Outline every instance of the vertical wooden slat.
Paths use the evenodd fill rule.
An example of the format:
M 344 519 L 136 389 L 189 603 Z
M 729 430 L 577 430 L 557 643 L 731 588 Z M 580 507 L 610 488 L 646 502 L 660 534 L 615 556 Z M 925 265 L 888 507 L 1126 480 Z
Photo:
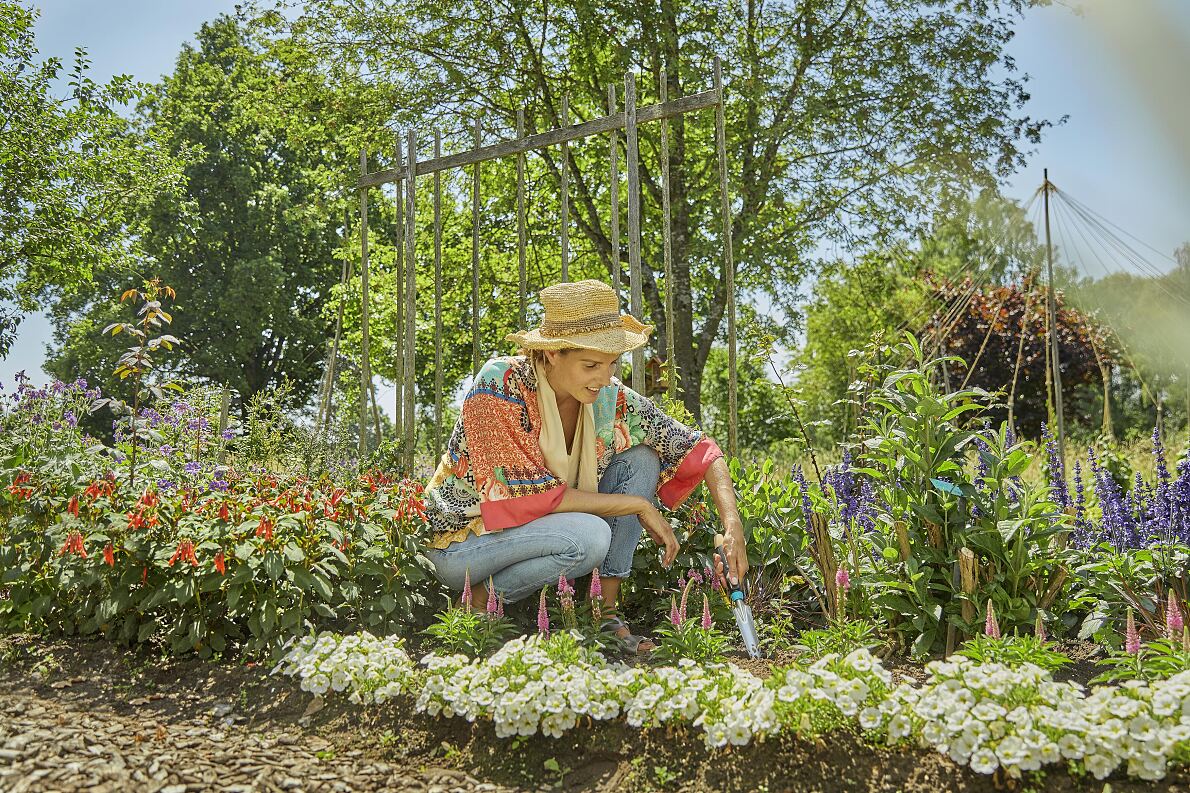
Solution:
M 561 228 L 560 234 L 561 256 L 561 278 L 563 282 L 569 281 L 568 265 L 569 261 L 569 164 L 569 144 L 564 140 L 561 144 L 561 172 L 560 176 L 561 188 L 560 222 Z M 567 92 L 562 95 L 561 125 L 564 129 L 570 125 L 569 116 L 569 97 Z
M 636 74 L 630 71 L 625 78 L 625 115 L 628 206 L 628 243 L 630 274 L 631 313 L 640 320 L 643 314 L 641 259 L 639 175 L 637 122 L 636 115 Z M 636 349 L 632 354 L 631 388 L 639 393 L 645 393 L 644 349 Z
M 620 235 L 619 198 L 618 128 L 613 127 L 610 133 L 610 195 L 611 199 L 610 240 L 612 275 L 612 284 L 619 300 L 621 285 Z M 615 115 L 617 106 L 616 88 L 614 83 L 608 86 L 608 115 Z
M 443 402 L 442 345 L 442 292 L 441 247 L 442 228 L 441 223 L 441 172 L 434 173 L 434 321 L 435 417 L 435 451 L 434 466 L 443 454 L 443 440 L 442 412 Z M 441 158 L 441 135 L 439 130 L 434 131 L 434 158 Z
M 362 339 L 360 372 L 361 376 L 359 400 L 359 429 L 358 450 L 359 464 L 362 465 L 368 450 L 367 436 L 369 387 L 371 377 L 369 359 L 369 303 L 368 280 L 369 267 L 368 234 L 368 205 L 367 188 L 360 188 L 361 268 L 361 319 Z M 361 176 L 367 174 L 367 153 L 361 150 L 360 159 Z
M 404 446 L 405 475 L 412 476 L 416 438 L 415 406 L 416 360 L 416 307 L 417 303 L 416 270 L 416 165 L 417 159 L 416 132 L 411 128 L 407 133 L 407 165 L 406 188 L 405 244 L 406 250 L 405 297 L 404 402 Z
M 325 379 L 325 389 L 323 397 L 320 401 L 320 415 L 317 427 L 319 431 L 329 427 L 331 423 L 335 377 L 341 336 L 343 314 L 347 290 L 351 275 L 350 256 L 346 253 L 349 239 L 349 209 L 345 209 L 343 232 L 343 240 L 344 258 L 342 263 L 340 284 L 341 290 L 337 308 L 335 328 Z
M 472 311 L 471 309 L 473 375 L 477 375 L 480 367 L 479 278 L 479 224 L 480 202 L 480 165 L 477 161 L 474 168 L 472 191 Z M 481 136 L 481 119 L 476 117 L 474 127 L 474 146 L 479 149 Z
M 527 297 L 528 287 L 526 253 L 525 177 L 525 153 L 518 153 L 516 160 L 517 182 L 517 219 L 519 292 L 518 311 L 518 330 L 527 328 Z M 517 138 L 524 138 L 524 108 L 517 108 Z
M 219 445 L 218 462 L 221 466 L 226 459 L 227 442 L 222 437 L 228 426 L 230 399 L 229 388 L 225 385 L 222 390 L 219 420 Z
M 404 290 L 405 252 L 403 239 L 404 233 L 404 195 L 402 179 L 396 183 L 397 190 L 395 198 L 397 221 L 395 225 L 395 252 L 394 263 L 396 267 L 395 287 L 396 311 L 395 337 L 393 343 L 396 353 L 394 407 L 393 420 L 397 438 L 403 437 L 404 410 L 403 406 L 404 394 L 402 386 L 405 377 L 404 354 L 405 329 L 404 320 Z M 396 143 L 396 159 L 397 167 L 401 167 L 403 160 L 401 140 L 398 135 Z
M 727 296 L 728 348 L 729 454 L 735 457 L 739 455 L 737 426 L 738 414 L 736 393 L 737 389 L 736 356 L 737 358 L 735 277 L 732 244 L 732 222 L 726 154 L 725 127 L 725 100 L 722 82 L 722 68 L 720 60 L 717 56 L 714 60 L 714 86 L 720 100 L 716 106 L 715 128 L 720 184 L 720 206 L 722 219 L 723 250 L 725 282 Z
M 666 361 L 665 374 L 667 382 L 667 393 L 670 398 L 674 398 L 677 392 L 677 373 L 676 344 L 674 334 L 674 273 L 672 257 L 670 187 L 669 121 L 664 117 L 661 121 L 661 154 L 662 207 L 663 221 L 662 229 L 664 270 L 665 276 L 665 301 Z M 659 94 L 661 103 L 668 101 L 667 73 L 662 69 L 659 79 Z

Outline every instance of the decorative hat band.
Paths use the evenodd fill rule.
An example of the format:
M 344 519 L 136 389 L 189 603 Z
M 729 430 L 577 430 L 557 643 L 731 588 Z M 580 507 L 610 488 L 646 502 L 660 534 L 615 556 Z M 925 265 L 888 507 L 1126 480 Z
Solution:
M 542 336 L 557 337 L 589 333 L 623 325 L 623 321 L 619 312 L 609 314 L 601 314 L 574 320 L 561 321 L 546 319 L 543 323 L 540 331 Z

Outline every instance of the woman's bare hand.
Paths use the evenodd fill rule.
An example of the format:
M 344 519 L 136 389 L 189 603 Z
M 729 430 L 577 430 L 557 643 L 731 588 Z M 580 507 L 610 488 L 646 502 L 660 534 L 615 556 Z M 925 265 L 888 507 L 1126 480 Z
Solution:
M 659 510 L 646 500 L 642 499 L 644 505 L 638 515 L 643 528 L 656 543 L 664 548 L 663 567 L 669 568 L 677 555 L 680 545 L 669 522 L 662 516 Z

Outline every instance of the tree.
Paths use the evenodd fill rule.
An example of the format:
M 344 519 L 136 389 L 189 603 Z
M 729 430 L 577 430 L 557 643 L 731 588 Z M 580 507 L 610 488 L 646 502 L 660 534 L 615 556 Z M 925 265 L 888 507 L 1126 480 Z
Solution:
M 39 62 L 33 27 L 38 13 L 10 0 L 0 0 L 0 357 L 8 353 L 21 312 L 37 309 L 40 295 L 51 289 L 76 293 L 86 289 L 95 271 L 129 267 L 137 258 L 138 210 L 151 198 L 177 189 L 181 164 L 155 135 L 121 115 L 119 109 L 142 96 L 146 87 L 122 75 L 101 86 L 90 78 L 85 50 L 76 49 L 73 67 L 64 75 L 62 59 L 55 57 Z M 65 75 L 70 90 L 64 98 L 54 95 L 54 82 Z
M 321 310 L 341 271 L 337 258 L 345 204 L 326 194 L 322 172 L 339 167 L 325 152 L 337 149 L 332 132 L 305 118 L 303 134 L 297 134 L 282 97 L 285 79 L 235 19 L 225 16 L 202 26 L 195 46 L 184 46 L 172 74 L 145 99 L 141 109 L 151 131 L 174 152 L 195 151 L 185 169 L 186 186 L 182 196 L 160 196 L 147 207 L 141 246 L 151 260 L 152 274 L 173 285 L 178 295 L 173 330 L 183 341 L 174 372 L 201 381 L 229 385 L 243 403 L 285 375 L 294 386 L 295 403 L 305 404 L 320 376 L 330 325 Z M 112 288 L 103 296 L 81 295 L 56 304 L 53 314 L 59 348 L 47 368 L 59 374 L 100 374 L 112 351 L 94 347 L 94 330 L 110 320 Z M 126 286 L 119 272 L 108 272 L 111 287 Z
M 256 19 L 287 46 L 316 54 L 311 66 L 327 73 L 359 75 L 394 88 L 388 107 L 399 127 L 441 124 L 457 146 L 468 145 L 472 117 L 482 115 L 487 135 L 511 136 L 518 108 L 524 108 L 528 133 L 561 125 L 561 98 L 568 94 L 572 123 L 605 114 L 609 85 L 621 86 L 627 68 L 641 70 L 641 104 L 656 101 L 658 80 L 664 71 L 670 98 L 709 88 L 712 56 L 721 55 L 727 67 L 729 151 L 734 209 L 731 231 L 740 294 L 764 293 L 776 308 L 794 309 L 799 281 L 812 270 L 814 246 L 823 239 L 880 241 L 915 227 L 931 210 L 975 184 L 989 185 L 1022 162 L 1021 139 L 1035 142 L 1045 124 L 1016 115 L 1026 97 L 1003 50 L 1025 1 L 922 4 L 897 0 L 861 4 L 845 0 L 809 0 L 799 3 L 665 1 L 546 5 L 519 0 L 498 3 L 364 0 L 347 7 L 332 0 L 311 0 L 299 15 L 260 11 Z M 646 315 L 660 329 L 655 348 L 664 351 L 665 289 L 672 291 L 680 382 L 686 407 L 699 416 L 703 371 L 723 327 L 726 302 L 712 118 L 704 113 L 671 121 L 670 184 L 673 208 L 674 284 L 660 281 L 658 132 L 655 124 L 643 126 L 641 176 L 645 202 Z M 609 245 L 606 144 L 596 141 L 570 147 L 570 161 L 561 163 L 557 149 L 534 154 L 556 197 L 562 168 L 569 169 L 579 274 L 609 276 L 614 258 L 626 259 Z M 508 180 L 500 188 L 503 202 L 510 205 L 513 186 Z M 556 260 L 544 268 L 556 278 Z

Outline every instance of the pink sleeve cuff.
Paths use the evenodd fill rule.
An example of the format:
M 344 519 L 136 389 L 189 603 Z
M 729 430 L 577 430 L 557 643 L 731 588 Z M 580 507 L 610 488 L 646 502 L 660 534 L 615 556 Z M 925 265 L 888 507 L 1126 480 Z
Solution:
M 484 526 L 485 532 L 493 532 L 512 527 L 519 526 L 553 512 L 562 498 L 567 486 L 563 483 L 545 492 L 515 498 L 480 502 L 480 511 Z
M 658 489 L 658 496 L 664 506 L 670 509 L 674 509 L 681 505 L 704 479 L 707 469 L 717 459 L 723 457 L 723 453 L 714 441 L 705 435 L 702 440 L 692 448 L 683 459 L 673 477 Z

